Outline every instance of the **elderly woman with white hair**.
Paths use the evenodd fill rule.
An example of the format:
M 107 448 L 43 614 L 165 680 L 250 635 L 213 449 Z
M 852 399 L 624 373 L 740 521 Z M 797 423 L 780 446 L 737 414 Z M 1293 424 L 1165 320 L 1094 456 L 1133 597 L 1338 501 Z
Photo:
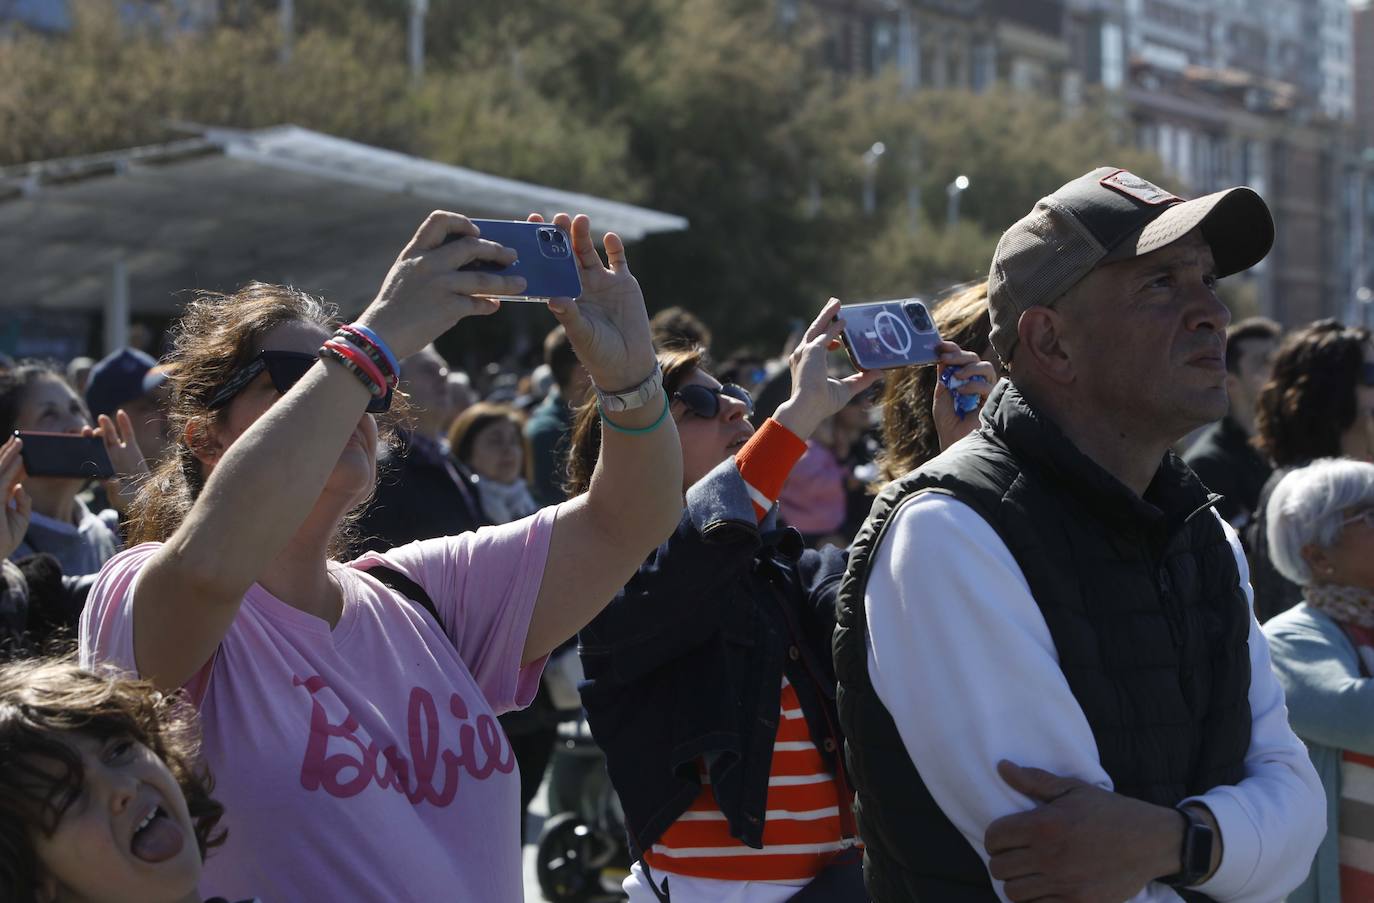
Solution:
M 1327 831 L 1307 880 L 1286 899 L 1291 903 L 1333 903 L 1374 900 L 1374 505 L 1374 464 L 1344 459 L 1320 459 L 1285 476 L 1272 493 L 1267 506 L 1267 535 L 1272 559 L 1279 572 L 1302 587 L 1304 602 L 1268 621 L 1263 628 L 1271 651 L 1272 665 L 1286 693 L 1292 728 L 1306 743 L 1327 795 Z

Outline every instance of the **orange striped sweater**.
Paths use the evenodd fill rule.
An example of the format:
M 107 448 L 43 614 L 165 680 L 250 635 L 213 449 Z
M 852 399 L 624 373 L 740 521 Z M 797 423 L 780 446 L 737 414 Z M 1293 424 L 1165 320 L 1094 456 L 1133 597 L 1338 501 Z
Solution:
M 829 772 L 811 738 L 794 689 L 784 677 L 782 688 L 782 709 L 770 772 L 762 850 L 752 848 L 733 837 L 714 797 L 706 770 L 702 767 L 702 792 L 689 808 L 643 856 L 655 871 L 722 880 L 753 881 L 795 881 L 813 878 L 843 851 L 859 844 L 856 836 L 844 837 L 840 806 L 848 809 L 851 799 L 840 800 L 835 777 Z
M 830 773 L 811 737 L 795 690 L 784 675 L 781 687 L 779 720 L 771 762 L 762 849 L 753 849 L 732 836 L 713 794 L 705 764 L 699 762 L 702 787 L 699 797 L 643 856 L 652 869 L 666 873 L 720 880 L 751 881 L 802 881 L 815 876 L 845 850 L 859 845 L 848 812 L 853 797 L 843 782 Z M 735 458 L 760 520 L 770 511 L 792 466 L 805 450 L 805 442 L 770 419 Z

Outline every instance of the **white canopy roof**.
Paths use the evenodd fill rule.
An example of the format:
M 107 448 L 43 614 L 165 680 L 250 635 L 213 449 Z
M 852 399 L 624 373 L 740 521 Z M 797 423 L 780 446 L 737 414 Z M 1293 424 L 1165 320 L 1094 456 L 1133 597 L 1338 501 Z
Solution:
M 655 232 L 686 229 L 684 217 L 442 164 L 290 126 L 256 130 L 198 129 L 198 137 L 155 146 L 0 169 L 0 306 L 92 310 L 104 307 L 119 260 L 127 273 L 132 312 L 171 313 L 178 307 L 177 293 L 190 289 L 231 290 L 251 280 L 289 283 L 326 296 L 351 313 L 367 303 L 408 237 L 431 209 L 450 209 L 487 218 L 522 219 L 529 213 L 584 212 L 597 232 L 616 231 L 629 242 Z

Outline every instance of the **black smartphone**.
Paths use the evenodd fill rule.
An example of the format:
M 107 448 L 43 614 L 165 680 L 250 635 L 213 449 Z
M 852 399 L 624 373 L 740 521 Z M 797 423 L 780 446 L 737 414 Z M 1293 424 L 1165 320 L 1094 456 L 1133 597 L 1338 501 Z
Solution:
M 935 347 L 942 340 L 926 306 L 917 298 L 902 299 L 844 306 L 839 313 L 847 322 L 842 334 L 843 343 L 854 366 L 862 370 L 884 369 L 937 363 L 938 357 Z
M 97 479 L 108 479 L 115 476 L 115 471 L 103 441 L 99 436 L 83 437 L 75 434 L 28 431 L 14 431 L 22 442 L 21 455 L 25 470 L 29 476 L 78 477 Z
M 544 301 L 551 298 L 578 298 L 582 291 L 578 264 L 573 254 L 571 236 L 554 224 L 476 219 L 472 221 L 481 231 L 481 238 L 514 249 L 519 255 L 517 260 L 508 266 L 480 260 L 471 262 L 459 269 L 523 277 L 526 281 L 525 291 L 519 295 L 490 296 L 505 301 Z M 454 235 L 448 241 L 458 240 L 464 236 Z

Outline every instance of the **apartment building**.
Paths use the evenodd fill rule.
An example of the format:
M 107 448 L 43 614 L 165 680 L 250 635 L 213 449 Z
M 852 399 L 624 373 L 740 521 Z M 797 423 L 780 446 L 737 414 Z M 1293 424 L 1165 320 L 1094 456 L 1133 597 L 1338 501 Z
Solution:
M 909 88 L 960 88 L 982 91 L 1001 81 L 1027 91 L 1058 97 L 1072 103 L 1080 97 L 1082 80 L 1066 40 L 1065 4 L 1060 0 L 812 0 L 804 5 L 816 13 L 827 32 L 827 59 L 837 71 L 851 76 L 874 75 L 893 65 Z M 781 0 L 780 13 L 785 22 L 799 17 L 803 4 L 798 0 Z

